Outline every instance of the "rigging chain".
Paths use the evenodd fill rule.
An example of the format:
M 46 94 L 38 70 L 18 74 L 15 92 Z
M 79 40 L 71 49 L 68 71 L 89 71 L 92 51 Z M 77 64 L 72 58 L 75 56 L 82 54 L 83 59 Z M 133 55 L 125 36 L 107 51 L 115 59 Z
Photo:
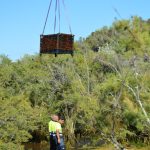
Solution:
M 52 2 L 52 0 L 50 0 L 50 2 L 47 14 L 44 26 L 42 34 L 43 36 L 47 22 L 50 10 Z
M 57 17 L 56 12 L 57 14 L 57 0 L 56 0 L 55 7 L 55 12 L 54 25 L 54 32 L 55 34 L 56 27 Z
M 54 32 L 55 34 L 57 19 L 57 10 L 58 8 L 59 22 L 59 34 L 60 32 L 60 0 L 56 0 L 55 7 L 55 11 L 54 26 Z M 44 26 L 42 34 L 43 35 L 45 30 L 48 18 L 52 3 L 52 0 L 50 0 L 50 4 L 49 5 L 47 14 Z M 70 32 L 72 34 L 71 26 L 69 22 L 69 20 L 67 15 L 66 6 L 64 0 L 62 0 L 63 5 L 66 15 L 66 19 L 68 23 Z
M 70 32 L 72 34 L 71 26 L 69 22 L 69 16 L 68 18 L 67 13 L 66 6 L 64 0 L 62 0 L 64 8 L 66 12 L 66 19 L 68 23 Z

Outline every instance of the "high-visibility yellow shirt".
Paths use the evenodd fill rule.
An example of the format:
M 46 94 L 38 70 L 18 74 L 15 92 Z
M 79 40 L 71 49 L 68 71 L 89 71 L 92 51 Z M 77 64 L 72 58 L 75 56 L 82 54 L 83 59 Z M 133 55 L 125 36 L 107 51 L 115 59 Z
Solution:
M 59 130 L 59 133 L 62 133 L 62 128 L 60 123 L 56 122 L 56 130 Z
M 57 122 L 51 120 L 49 123 L 49 132 L 53 132 L 56 133 L 56 128 L 57 124 L 56 126 Z

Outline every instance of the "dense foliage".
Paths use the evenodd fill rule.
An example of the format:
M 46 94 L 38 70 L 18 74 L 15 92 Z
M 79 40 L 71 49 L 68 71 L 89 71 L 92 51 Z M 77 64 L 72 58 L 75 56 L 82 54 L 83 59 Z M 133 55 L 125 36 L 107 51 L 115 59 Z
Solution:
M 60 55 L 56 58 L 51 55 L 37 56 L 27 56 L 15 62 L 13 62 L 5 56 L 1 55 L 0 58 L 0 140 L 0 149 L 23 149 L 22 143 L 33 140 L 39 141 L 48 140 L 48 123 L 50 119 L 50 114 L 55 113 L 60 113 L 64 115 L 66 120 L 64 130 L 64 134 L 71 144 L 79 138 L 79 133 L 82 137 L 87 138 L 92 135 L 91 143 L 96 144 L 101 139 L 108 141 L 116 145 L 117 144 L 125 145 L 126 143 L 137 142 L 145 144 L 149 144 L 150 138 L 150 82 L 150 24 L 149 20 L 145 21 L 138 17 L 133 17 L 129 20 L 125 20 L 115 21 L 110 28 L 106 27 L 92 33 L 87 39 L 81 39 L 75 43 L 75 57 Z

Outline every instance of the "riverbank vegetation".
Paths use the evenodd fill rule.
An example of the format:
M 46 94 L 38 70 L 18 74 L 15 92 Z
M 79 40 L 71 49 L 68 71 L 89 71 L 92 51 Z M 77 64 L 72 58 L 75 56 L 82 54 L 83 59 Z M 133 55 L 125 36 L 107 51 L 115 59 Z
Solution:
M 115 21 L 111 27 L 104 27 L 94 32 L 86 38 L 81 38 L 75 42 L 75 53 L 74 57 L 67 55 L 60 55 L 56 58 L 52 55 L 37 55 L 31 56 L 27 55 L 14 63 L 7 57 L 3 55 L 0 56 L 0 144 L 0 149 L 15 150 L 23 149 L 22 143 L 30 142 L 37 142 L 48 141 L 48 123 L 50 119 L 50 115 L 54 113 L 61 113 L 65 118 L 64 134 L 66 139 L 67 147 L 75 145 L 82 146 L 85 144 L 95 146 L 111 143 L 116 149 L 126 148 L 131 143 L 141 144 L 145 146 L 150 144 L 150 56 L 150 20 L 144 20 L 135 16 L 128 20 Z

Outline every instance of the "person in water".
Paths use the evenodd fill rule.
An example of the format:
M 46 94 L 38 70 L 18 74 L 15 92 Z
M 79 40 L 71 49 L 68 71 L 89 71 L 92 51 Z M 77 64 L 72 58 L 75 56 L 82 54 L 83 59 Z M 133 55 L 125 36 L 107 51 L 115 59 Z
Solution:
M 56 115 L 52 115 L 51 117 L 51 121 L 49 122 L 49 126 L 50 142 L 50 150 L 65 150 L 64 138 L 63 135 L 62 130 L 62 126 L 64 123 L 64 118 L 60 116 Z
M 58 142 L 56 135 L 56 127 L 59 119 L 58 115 L 53 115 L 52 114 L 51 119 L 49 123 L 49 129 L 50 143 L 50 150 L 57 150 L 57 142 L 58 144 L 57 140 Z
M 57 150 L 65 150 L 64 138 L 63 135 L 62 130 L 62 126 L 64 123 L 64 118 L 59 116 L 59 119 L 56 126 L 56 130 L 57 142 Z

